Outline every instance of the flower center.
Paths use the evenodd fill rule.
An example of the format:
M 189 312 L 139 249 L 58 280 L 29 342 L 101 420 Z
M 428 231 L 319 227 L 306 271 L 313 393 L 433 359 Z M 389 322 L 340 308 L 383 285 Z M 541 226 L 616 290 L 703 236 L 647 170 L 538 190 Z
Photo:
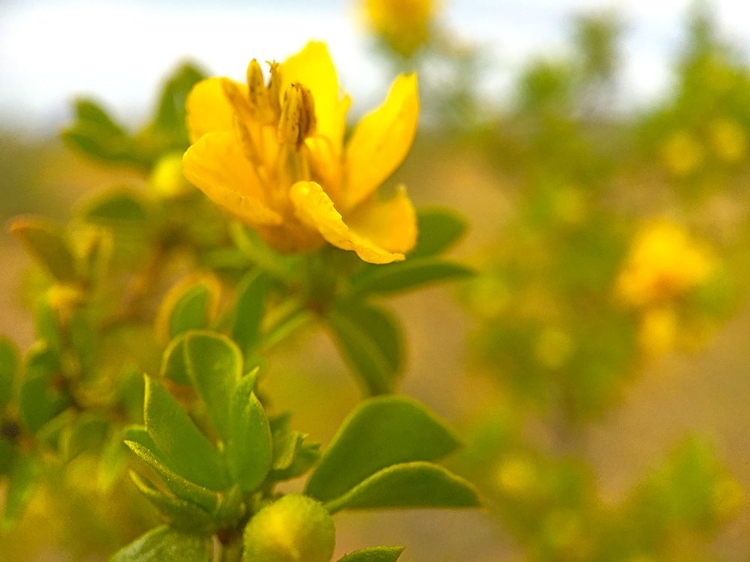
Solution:
M 254 58 L 247 68 L 247 95 L 231 80 L 224 80 L 224 91 L 233 108 L 235 116 L 235 129 L 245 157 L 250 161 L 274 208 L 286 215 L 292 212 L 288 191 L 295 182 L 311 180 L 310 155 L 304 141 L 314 134 L 316 129 L 315 103 L 311 92 L 304 84 L 296 83 L 289 84 L 281 97 L 283 67 L 275 62 L 269 63 L 270 76 L 266 84 L 259 62 Z

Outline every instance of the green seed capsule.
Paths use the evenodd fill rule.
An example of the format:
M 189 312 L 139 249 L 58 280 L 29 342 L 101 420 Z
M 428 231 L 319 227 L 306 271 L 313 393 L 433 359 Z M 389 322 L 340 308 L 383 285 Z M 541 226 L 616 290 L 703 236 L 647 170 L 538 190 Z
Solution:
M 244 550 L 243 562 L 329 562 L 333 554 L 335 542 L 335 527 L 331 517 L 321 504 L 306 496 L 290 494 L 267 506 L 254 515 L 246 527 L 244 534 Z

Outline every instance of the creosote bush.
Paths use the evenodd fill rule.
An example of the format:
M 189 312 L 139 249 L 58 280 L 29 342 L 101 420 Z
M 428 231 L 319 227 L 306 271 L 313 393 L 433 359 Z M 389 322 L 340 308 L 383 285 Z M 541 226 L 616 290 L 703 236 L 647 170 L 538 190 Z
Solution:
M 415 75 L 398 76 L 384 104 L 364 117 L 343 142 L 350 97 L 340 95 L 336 71 L 325 44 L 313 41 L 285 62 L 269 64 L 267 79 L 255 58 L 249 64 L 246 82 L 206 77 L 197 68 L 182 66 L 166 82 L 153 121 L 139 132 L 130 133 L 93 100 L 76 101 L 76 120 L 62 135 L 70 148 L 108 164 L 140 167 L 149 177 L 148 191 L 122 184 L 88 196 L 66 226 L 33 215 L 14 219 L 10 228 L 43 272 L 32 294 L 38 339 L 25 354 L 6 338 L 0 345 L 1 469 L 8 486 L 2 525 L 8 532 L 40 489 L 58 478 L 69 479 L 80 456 L 89 459 L 90 478 L 98 489 L 132 488 L 152 505 L 148 514 L 130 497 L 125 508 L 143 529 L 157 512 L 161 524 L 125 545 L 110 558 L 116 562 L 158 560 L 206 561 L 329 562 L 335 551 L 334 513 L 344 510 L 403 508 L 477 508 L 481 502 L 472 484 L 436 463 L 461 445 L 452 429 L 420 403 L 393 394 L 403 367 L 403 337 L 398 319 L 378 302 L 384 297 L 472 275 L 468 268 L 439 255 L 459 239 L 466 225 L 449 210 L 416 211 L 402 186 L 386 199 L 376 191 L 407 155 L 416 130 L 419 104 Z M 294 427 L 291 412 L 274 412 L 263 389 L 265 355 L 314 323 L 326 327 L 366 396 L 325 449 Z M 375 546 L 346 554 L 345 561 L 397 560 L 402 548 Z M 305 477 L 304 493 L 283 494 L 278 485 Z
M 141 179 L 106 184 L 86 194 L 60 221 L 29 214 L 11 219 L 9 230 L 34 263 L 19 285 L 34 321 L 34 342 L 24 349 L 0 336 L 0 543 L 37 545 L 53 534 L 63 554 L 75 560 L 225 562 L 387 562 L 434 558 L 449 541 L 479 560 L 617 562 L 746 560 L 750 545 L 741 528 L 747 518 L 741 463 L 748 453 L 700 426 L 697 414 L 652 405 L 659 417 L 638 420 L 638 435 L 611 434 L 612 421 L 627 416 L 651 376 L 670 389 L 683 387 L 676 364 L 707 364 L 731 321 L 742 322 L 747 303 L 750 152 L 750 70 L 732 45 L 721 39 L 706 11 L 694 10 L 673 69 L 675 88 L 651 105 L 622 111 L 624 20 L 614 13 L 588 13 L 572 19 L 570 48 L 526 62 L 506 100 L 478 93 L 482 73 L 494 69 L 481 49 L 461 43 L 441 20 L 443 1 L 361 0 L 359 14 L 393 79 L 382 103 L 357 119 L 325 42 L 311 41 L 283 62 L 252 59 L 232 77 L 210 77 L 190 63 L 176 68 L 165 80 L 153 113 L 144 126 L 132 130 L 94 100 L 79 99 L 62 138 L 68 149 L 108 170 L 127 170 Z M 501 530 L 499 543 L 472 546 L 461 530 L 413 547 L 364 545 L 341 532 L 341 513 L 408 508 L 484 508 L 478 519 Z M 396 393 L 407 368 L 407 337 L 415 324 L 436 354 L 412 360 L 414 371 L 455 364 L 444 408 L 457 420 L 457 429 L 417 400 Z M 361 394 L 328 440 L 315 441 L 310 415 L 338 407 L 322 362 L 303 344 L 327 339 Z M 440 308 L 429 301 L 419 318 L 409 294 L 438 285 L 448 288 L 462 322 L 443 326 Z M 299 408 L 280 408 L 278 358 L 302 365 Z M 725 382 L 741 403 L 743 385 L 712 364 L 703 390 L 713 413 Z M 470 221 L 450 209 L 414 205 L 433 198 L 458 202 Z M 478 227 L 458 258 L 448 257 L 472 222 Z M 673 417 L 690 420 L 692 431 L 674 440 Z M 460 338 L 460 358 L 435 348 Z M 617 445 L 605 454 L 598 450 L 603 434 Z M 29 530 L 43 512 L 49 528 Z M 656 444 L 664 459 L 645 458 Z

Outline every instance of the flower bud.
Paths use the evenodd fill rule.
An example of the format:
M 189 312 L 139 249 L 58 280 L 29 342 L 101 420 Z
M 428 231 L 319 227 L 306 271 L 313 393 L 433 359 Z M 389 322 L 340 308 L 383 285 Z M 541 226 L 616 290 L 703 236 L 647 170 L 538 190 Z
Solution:
M 306 496 L 295 494 L 289 494 L 262 509 L 252 517 L 244 532 L 244 551 L 243 562 L 330 562 L 335 547 L 335 530 L 332 518 L 320 503 Z

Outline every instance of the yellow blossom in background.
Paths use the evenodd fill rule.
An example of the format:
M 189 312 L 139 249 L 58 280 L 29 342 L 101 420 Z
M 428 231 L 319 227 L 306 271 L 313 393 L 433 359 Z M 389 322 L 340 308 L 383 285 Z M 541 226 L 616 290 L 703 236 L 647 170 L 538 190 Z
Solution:
M 736 122 L 728 119 L 717 119 L 711 124 L 710 131 L 710 136 L 713 148 L 717 156 L 723 161 L 729 163 L 735 163 L 741 160 L 746 155 L 747 147 L 747 139 L 744 131 L 740 125 Z
M 515 496 L 523 496 L 533 492 L 539 483 L 539 476 L 537 468 L 531 458 L 519 453 L 510 456 L 502 461 L 498 466 L 496 470 L 497 484 L 503 492 Z
M 678 131 L 671 135 L 664 144 L 661 151 L 662 160 L 666 168 L 675 176 L 687 176 L 693 173 L 703 164 L 705 157 L 703 147 L 697 138 L 691 133 L 687 131 Z
M 616 291 L 619 297 L 628 304 L 635 307 L 659 306 L 683 295 L 703 283 L 711 274 L 715 267 L 713 255 L 707 247 L 692 238 L 682 225 L 668 220 L 662 220 L 648 225 L 636 235 L 625 264 L 617 278 Z
M 678 335 L 678 329 L 679 323 L 677 314 L 673 307 L 661 307 L 647 310 L 641 319 L 639 328 L 638 337 L 640 347 L 648 356 L 657 357 L 673 350 L 676 346 Z
M 210 199 L 258 231 L 268 244 L 282 252 L 314 251 L 327 242 L 341 249 L 355 251 L 362 260 L 372 263 L 387 263 L 403 259 L 416 243 L 417 231 L 415 210 L 403 187 L 388 201 L 376 198 L 376 190 L 403 161 L 413 141 L 418 121 L 419 105 L 416 75 L 397 76 L 384 103 L 361 120 L 344 145 L 346 118 L 351 99 L 341 95 L 336 71 L 325 43 L 311 41 L 304 49 L 281 64 L 270 63 L 270 78 L 266 82 L 260 65 L 254 58 L 248 66 L 246 85 L 226 78 L 210 78 L 195 85 L 187 100 L 187 122 L 193 144 L 183 156 L 183 170 L 187 179 L 203 191 Z
M 180 151 L 167 154 L 158 160 L 149 180 L 150 186 L 157 193 L 163 197 L 168 198 L 176 198 L 194 192 L 194 188 L 187 182 L 182 172 L 182 158 L 183 154 Z
M 434 0 L 364 0 L 364 9 L 367 23 L 372 32 L 384 39 L 393 50 L 405 57 L 410 57 L 428 41 L 430 27 L 438 8 L 438 3 Z

